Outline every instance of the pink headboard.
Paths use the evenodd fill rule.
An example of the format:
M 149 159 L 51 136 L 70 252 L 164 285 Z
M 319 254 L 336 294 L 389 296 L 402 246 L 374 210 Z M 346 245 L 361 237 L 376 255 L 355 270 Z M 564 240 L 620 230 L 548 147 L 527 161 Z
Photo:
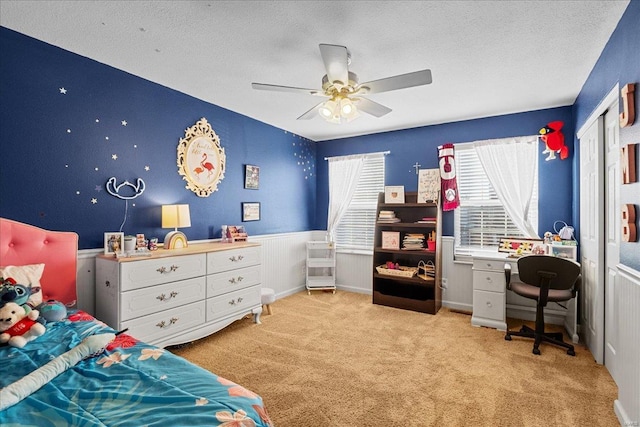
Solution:
M 78 235 L 73 232 L 63 232 L 51 231 L 0 217 L 0 266 L 36 264 L 44 263 L 45 267 L 41 281 L 44 300 L 54 299 L 67 304 L 76 304 L 76 286 Z

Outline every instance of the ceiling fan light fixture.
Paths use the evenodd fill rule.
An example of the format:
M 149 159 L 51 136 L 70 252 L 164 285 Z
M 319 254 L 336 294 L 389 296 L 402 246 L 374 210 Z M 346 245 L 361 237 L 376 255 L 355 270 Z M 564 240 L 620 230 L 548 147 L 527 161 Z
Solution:
M 327 101 L 322 105 L 320 106 L 319 111 L 320 115 L 327 120 L 329 120 L 333 118 L 338 110 L 338 103 L 332 98 Z

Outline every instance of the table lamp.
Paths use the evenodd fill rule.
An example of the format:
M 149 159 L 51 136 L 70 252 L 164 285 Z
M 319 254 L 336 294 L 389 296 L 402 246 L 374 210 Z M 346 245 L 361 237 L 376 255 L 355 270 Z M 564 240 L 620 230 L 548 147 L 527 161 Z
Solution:
M 177 229 L 179 228 L 191 226 L 189 205 L 185 204 L 180 204 L 178 205 L 162 205 L 162 228 L 174 228 L 174 231 L 170 231 L 166 236 L 164 240 L 164 249 L 173 249 L 184 248 L 188 246 L 186 235 Z

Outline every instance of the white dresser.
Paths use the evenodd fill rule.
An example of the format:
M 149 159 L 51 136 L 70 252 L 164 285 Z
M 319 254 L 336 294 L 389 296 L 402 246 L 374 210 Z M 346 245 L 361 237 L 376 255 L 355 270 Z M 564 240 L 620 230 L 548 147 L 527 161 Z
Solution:
M 140 340 L 162 347 L 188 342 L 210 335 L 248 314 L 253 314 L 255 323 L 260 323 L 261 305 L 261 248 L 259 244 L 246 242 L 232 243 L 215 243 L 191 244 L 188 248 L 170 250 L 160 249 L 148 257 L 117 258 L 100 255 L 96 257 L 96 313 L 98 318 L 117 330 L 128 328 L 128 334 Z
M 502 330 L 507 330 L 506 317 L 506 295 L 505 260 L 501 260 L 490 257 L 481 257 L 475 256 L 473 260 L 473 312 L 471 321 L 473 326 L 484 326 Z M 512 266 L 514 269 L 513 273 L 517 273 L 517 264 L 513 261 Z

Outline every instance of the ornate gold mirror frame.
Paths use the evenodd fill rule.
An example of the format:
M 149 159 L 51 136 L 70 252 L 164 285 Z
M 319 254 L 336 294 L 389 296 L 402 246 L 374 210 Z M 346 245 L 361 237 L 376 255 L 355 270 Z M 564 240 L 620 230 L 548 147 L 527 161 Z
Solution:
M 217 189 L 218 184 L 224 177 L 226 158 L 224 150 L 221 146 L 219 138 L 211 127 L 206 118 L 201 118 L 196 124 L 185 130 L 185 136 L 180 139 L 177 149 L 178 154 L 177 161 L 179 173 L 187 183 L 186 188 L 192 190 L 198 197 L 207 197 Z

